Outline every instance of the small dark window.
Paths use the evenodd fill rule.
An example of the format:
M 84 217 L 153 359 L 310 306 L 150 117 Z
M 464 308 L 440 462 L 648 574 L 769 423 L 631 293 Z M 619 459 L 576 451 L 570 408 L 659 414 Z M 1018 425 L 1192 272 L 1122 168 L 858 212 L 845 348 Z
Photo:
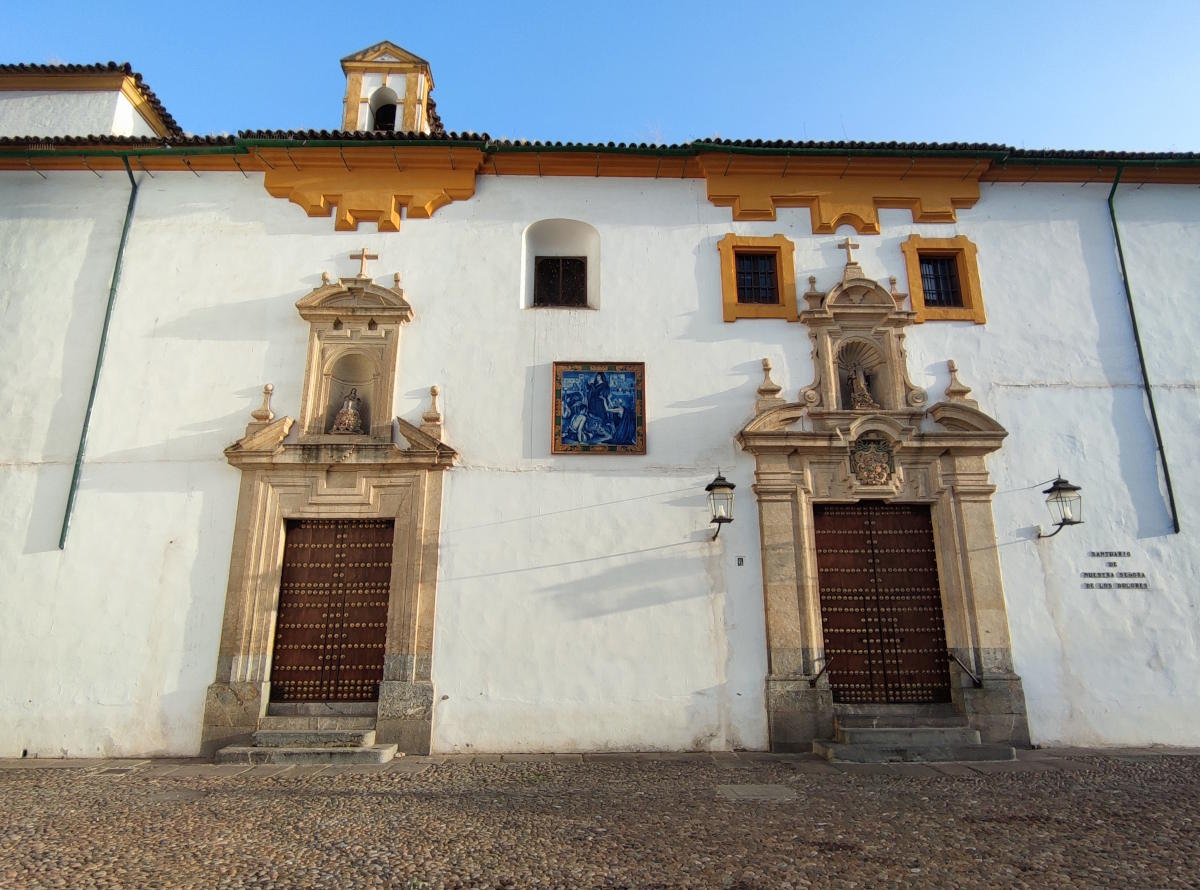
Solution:
M 535 260 L 535 271 L 533 305 L 537 307 L 545 306 L 560 307 L 587 307 L 587 280 L 586 257 L 550 257 L 538 256 Z
M 953 256 L 930 256 L 921 254 L 919 258 L 923 292 L 925 305 L 929 307 L 963 307 L 963 302 L 957 267 L 957 258 Z
M 735 259 L 738 302 L 744 304 L 779 304 L 779 292 L 777 274 L 777 255 L 773 253 L 735 252 Z
M 374 118 L 374 129 L 391 131 L 395 129 L 395 125 L 397 110 L 396 104 L 383 104 L 375 111 Z

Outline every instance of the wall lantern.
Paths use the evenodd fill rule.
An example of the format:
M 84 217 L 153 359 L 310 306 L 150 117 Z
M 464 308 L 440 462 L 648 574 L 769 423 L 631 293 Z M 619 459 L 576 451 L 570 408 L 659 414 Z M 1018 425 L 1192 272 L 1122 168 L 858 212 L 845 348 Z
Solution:
M 734 484 L 725 479 L 718 468 L 717 476 L 706 487 L 711 515 L 711 523 L 717 526 L 712 540 L 716 540 L 722 525 L 733 521 L 734 495 Z
M 1080 487 L 1072 484 L 1058 475 L 1043 493 L 1047 495 L 1046 502 L 1054 521 L 1055 531 L 1045 535 L 1039 527 L 1038 538 L 1055 536 L 1064 526 L 1082 523 Z

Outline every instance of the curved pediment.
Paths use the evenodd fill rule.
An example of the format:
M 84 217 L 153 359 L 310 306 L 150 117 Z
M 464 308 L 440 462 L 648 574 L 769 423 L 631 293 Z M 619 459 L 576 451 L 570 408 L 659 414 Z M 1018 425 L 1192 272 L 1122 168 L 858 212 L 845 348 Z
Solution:
M 932 419 L 946 430 L 956 432 L 975 432 L 1006 433 L 1005 428 L 995 420 L 977 408 L 962 401 L 942 401 L 928 409 L 928 414 Z
M 802 418 L 809 408 L 805 403 L 793 402 L 780 405 L 762 412 L 753 418 L 742 430 L 742 434 L 786 431 L 788 427 Z
M 910 438 L 915 431 L 912 424 L 904 422 L 894 416 L 885 414 L 868 414 L 854 419 L 846 429 L 846 436 L 849 440 L 854 441 L 866 437 L 882 437 L 894 444 L 898 444 Z
M 361 277 L 339 278 L 336 283 L 326 281 L 295 304 L 303 318 L 309 321 L 327 321 L 337 318 L 372 317 L 378 321 L 407 322 L 413 318 L 413 309 L 406 300 L 402 289 L 398 285 L 393 288 L 381 287 L 369 279 Z
M 876 281 L 864 277 L 843 279 L 827 293 L 824 303 L 827 310 L 834 307 L 843 308 L 881 308 L 889 312 L 897 309 L 893 295 Z

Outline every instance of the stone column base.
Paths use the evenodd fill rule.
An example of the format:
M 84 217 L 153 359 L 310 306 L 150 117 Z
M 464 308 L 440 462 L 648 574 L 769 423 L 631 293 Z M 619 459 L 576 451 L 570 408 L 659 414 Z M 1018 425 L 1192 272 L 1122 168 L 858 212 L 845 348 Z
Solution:
M 267 684 L 248 682 L 229 683 L 215 682 L 209 686 L 206 694 L 200 756 L 211 757 L 219 749 L 228 745 L 251 745 L 252 734 L 258 729 L 259 719 L 264 715 L 267 696 Z
M 766 689 L 770 751 L 779 753 L 812 751 L 812 740 L 833 738 L 833 713 L 832 692 L 828 685 L 822 684 L 813 689 L 806 678 L 777 679 L 768 677 Z
M 983 743 L 996 743 L 1028 748 L 1030 743 L 1025 701 L 1021 679 L 1015 674 L 984 676 L 981 687 L 975 687 L 972 681 L 961 672 L 957 672 L 963 681 L 953 689 L 955 704 L 968 720 L 971 727 L 978 730 Z
M 409 754 L 429 754 L 430 748 L 432 723 L 433 691 L 431 682 L 385 680 L 381 683 L 376 731 L 377 744 L 396 743 L 399 751 Z

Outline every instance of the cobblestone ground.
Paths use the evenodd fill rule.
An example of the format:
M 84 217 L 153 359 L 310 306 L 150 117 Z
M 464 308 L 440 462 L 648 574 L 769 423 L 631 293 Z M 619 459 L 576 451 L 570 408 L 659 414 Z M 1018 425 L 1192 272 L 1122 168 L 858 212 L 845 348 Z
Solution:
M 740 887 L 1200 887 L 1200 756 L 1067 751 L 1025 753 L 1016 764 L 835 766 L 813 759 L 760 755 L 401 759 L 386 767 L 333 768 L 213 766 L 197 762 L 125 761 L 0 761 L 0 887 Z

